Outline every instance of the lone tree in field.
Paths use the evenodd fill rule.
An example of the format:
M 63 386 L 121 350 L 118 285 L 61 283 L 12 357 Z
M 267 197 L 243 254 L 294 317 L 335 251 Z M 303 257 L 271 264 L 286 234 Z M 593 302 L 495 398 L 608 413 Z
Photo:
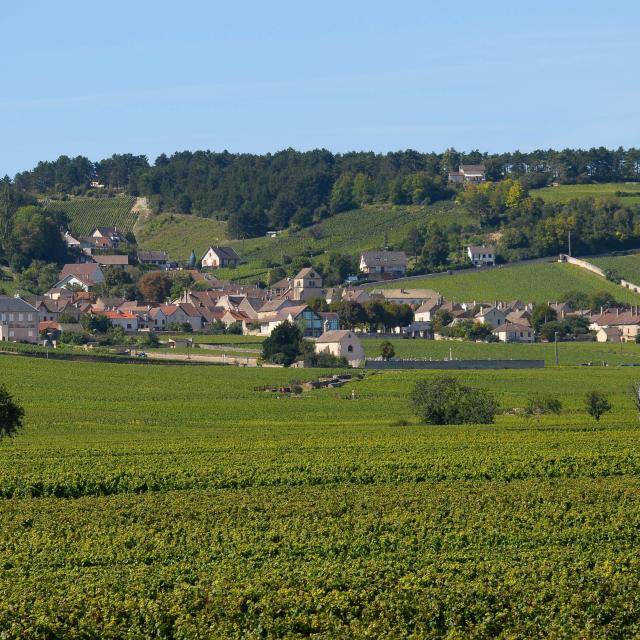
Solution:
M 4 437 L 13 437 L 22 426 L 23 422 L 24 412 L 23 408 L 16 403 L 4 384 L 0 384 L 0 440 Z
M 308 342 L 304 340 L 302 331 L 296 324 L 288 321 L 284 321 L 274 328 L 271 334 L 263 343 L 263 357 L 266 361 L 289 366 L 300 356 L 314 348 Z
M 484 389 L 474 388 L 463 385 L 455 378 L 443 376 L 421 380 L 415 384 L 411 397 L 411 401 L 415 414 L 428 424 L 463 424 L 467 423 L 486 424 L 493 423 L 498 409 L 498 403 L 494 396 Z
M 381 346 L 381 356 L 383 360 L 388 361 L 395 356 L 395 350 L 393 344 L 389 341 L 384 341 Z
M 612 406 L 606 397 L 601 393 L 595 390 L 587 393 L 585 399 L 587 413 L 593 417 L 598 422 L 603 414 L 611 410 Z

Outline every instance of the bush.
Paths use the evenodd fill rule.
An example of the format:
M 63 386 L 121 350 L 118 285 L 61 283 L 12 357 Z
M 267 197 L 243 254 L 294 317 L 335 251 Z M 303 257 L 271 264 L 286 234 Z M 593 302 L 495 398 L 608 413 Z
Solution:
M 467 423 L 486 424 L 493 423 L 498 407 L 498 403 L 494 396 L 484 389 L 473 388 L 463 385 L 456 379 L 451 377 L 442 376 L 418 381 L 414 387 L 411 397 L 411 402 L 415 413 L 427 424 L 463 424 Z
M 305 359 L 305 364 L 307 364 L 311 367 L 322 368 L 344 368 L 349 366 L 346 358 L 337 356 L 327 353 L 322 352 L 320 353 L 313 353 L 308 355 Z
M 559 399 L 553 396 L 543 395 L 538 394 L 529 398 L 524 411 L 525 416 L 530 417 L 548 414 L 559 414 L 562 409 L 562 404 Z

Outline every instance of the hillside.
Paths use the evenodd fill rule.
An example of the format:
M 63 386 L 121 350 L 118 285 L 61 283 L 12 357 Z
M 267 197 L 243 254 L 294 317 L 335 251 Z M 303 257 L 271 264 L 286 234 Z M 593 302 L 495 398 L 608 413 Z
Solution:
M 94 198 L 74 197 L 67 201 L 55 200 L 49 200 L 46 205 L 48 209 L 63 211 L 68 217 L 72 234 L 79 236 L 86 236 L 94 228 L 98 226 L 116 226 L 125 233 L 131 232 L 137 217 L 137 212 L 131 211 L 136 199 L 129 196 L 119 196 L 112 198 Z
M 591 198 L 614 198 L 618 200 L 623 204 L 636 204 L 640 203 L 640 183 L 625 183 L 608 183 L 592 184 L 570 185 L 561 185 L 532 190 L 530 191 L 530 195 L 541 198 L 547 202 L 556 203 L 564 203 L 574 199 Z M 616 192 L 633 193 L 637 193 L 637 196 L 626 196 L 622 197 L 616 196 Z
M 406 236 L 411 227 L 423 224 L 429 220 L 438 220 L 445 228 L 454 225 L 469 226 L 472 222 L 466 213 L 454 203 L 447 202 L 428 206 L 404 206 L 374 205 L 338 214 L 310 227 L 284 231 L 275 238 L 263 237 L 229 241 L 241 257 L 244 263 L 234 270 L 220 270 L 221 275 L 237 278 L 245 278 L 264 274 L 271 264 L 282 264 L 284 257 L 313 256 L 315 262 L 323 262 L 325 253 L 332 251 L 356 256 L 363 250 L 382 248 L 386 237 L 391 245 L 401 242 Z M 166 249 L 174 259 L 187 259 L 194 248 L 199 255 L 211 244 L 224 241 L 226 237 L 226 223 L 194 216 L 174 214 L 161 214 L 142 226 L 137 236 L 140 246 L 146 249 Z
M 545 302 L 558 300 L 565 292 L 578 290 L 589 294 L 599 291 L 607 291 L 620 301 L 640 303 L 640 296 L 578 267 L 564 263 L 550 262 L 517 265 L 480 271 L 467 270 L 450 275 L 442 274 L 420 278 L 401 280 L 379 285 L 384 288 L 396 288 L 400 286 L 412 288 L 433 288 L 449 300 L 459 301 L 470 300 L 482 300 L 486 301 L 519 299 L 525 301 Z
M 136 237 L 140 247 L 146 249 L 166 250 L 173 260 L 186 260 L 190 257 L 192 250 L 195 250 L 198 257 L 202 256 L 209 245 L 225 242 L 226 238 L 226 223 L 217 220 L 190 215 L 172 214 L 159 214 L 153 217 L 136 231 Z
M 614 271 L 623 278 L 633 283 L 640 283 L 640 254 L 633 254 L 635 255 L 606 257 L 596 258 L 589 258 L 588 261 L 605 270 L 609 269 Z

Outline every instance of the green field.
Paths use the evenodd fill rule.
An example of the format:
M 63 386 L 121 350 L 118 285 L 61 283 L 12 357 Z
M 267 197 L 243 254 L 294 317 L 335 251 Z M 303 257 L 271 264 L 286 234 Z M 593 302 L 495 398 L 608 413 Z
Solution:
M 431 359 L 435 360 L 448 359 L 450 355 L 455 359 L 543 359 L 548 366 L 555 365 L 555 347 L 553 343 L 534 343 L 530 344 L 504 343 L 479 343 L 463 341 L 440 341 L 417 339 L 391 339 L 397 358 L 418 359 Z M 557 345 L 560 365 L 580 365 L 591 362 L 596 365 L 606 362 L 609 366 L 628 365 L 640 365 L 640 345 L 632 343 L 565 342 L 561 342 Z M 366 338 L 361 341 L 367 357 L 375 358 L 380 356 L 382 338 Z
M 414 278 L 373 285 L 368 288 L 428 288 L 436 290 L 448 300 L 459 301 L 505 301 L 517 299 L 527 302 L 553 302 L 559 299 L 565 292 L 578 290 L 589 294 L 599 291 L 608 291 L 618 300 L 637 304 L 640 300 L 640 296 L 579 267 L 565 263 L 549 262 L 499 267 L 479 271 L 469 270 L 420 278 Z
M 210 245 L 226 243 L 226 223 L 211 219 L 191 215 L 171 214 L 161 214 L 153 217 L 137 231 L 137 240 L 141 248 L 167 251 L 173 260 L 188 260 L 193 249 L 199 260 Z
M 376 372 L 346 386 L 288 397 L 253 389 L 318 376 L 318 371 L 73 363 L 0 356 L 1 377 L 26 406 L 28 427 L 16 440 L 0 443 L 0 526 L 0 629 L 6 638 L 236 638 L 281 637 L 351 638 L 628 638 L 640 635 L 640 456 L 637 445 L 640 430 L 628 388 L 637 375 L 633 369 L 548 368 L 544 370 L 459 373 L 460 378 L 498 393 L 503 411 L 494 426 L 418 426 L 406 399 L 414 381 L 433 372 Z M 561 415 L 528 421 L 514 414 L 534 391 L 560 394 L 565 406 Z M 581 409 L 583 393 L 594 387 L 609 394 L 615 409 L 597 426 Z
M 573 185 L 561 185 L 539 189 L 531 190 L 530 195 L 534 197 L 540 197 L 547 202 L 567 202 L 574 199 L 593 198 L 616 198 L 623 204 L 636 204 L 640 203 L 640 183 L 603 183 L 601 184 Z M 637 193 L 638 195 L 619 197 L 615 196 L 617 192 L 630 193 Z
M 112 198 L 93 198 L 75 197 L 66 201 L 51 200 L 47 205 L 50 209 L 63 211 L 68 216 L 71 233 L 77 236 L 87 236 L 96 226 L 117 226 L 124 234 L 132 231 L 137 215 L 132 209 L 136 198 L 128 196 L 119 196 Z
M 588 261 L 596 265 L 605 270 L 610 269 L 616 272 L 623 278 L 633 283 L 640 283 L 640 254 L 634 254 L 634 255 L 593 258 L 588 258 Z

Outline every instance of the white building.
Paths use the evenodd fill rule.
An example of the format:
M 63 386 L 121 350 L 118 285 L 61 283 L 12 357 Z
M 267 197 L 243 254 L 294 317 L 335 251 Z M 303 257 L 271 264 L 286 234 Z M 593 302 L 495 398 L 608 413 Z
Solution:
M 467 246 L 467 255 L 473 265 L 478 267 L 483 266 L 495 266 L 495 248 L 491 246 Z
M 334 330 L 325 332 L 315 340 L 315 353 L 327 353 L 337 357 L 344 357 L 351 367 L 360 367 L 364 366 L 365 360 L 365 354 L 359 339 L 353 331 L 345 330 Z

